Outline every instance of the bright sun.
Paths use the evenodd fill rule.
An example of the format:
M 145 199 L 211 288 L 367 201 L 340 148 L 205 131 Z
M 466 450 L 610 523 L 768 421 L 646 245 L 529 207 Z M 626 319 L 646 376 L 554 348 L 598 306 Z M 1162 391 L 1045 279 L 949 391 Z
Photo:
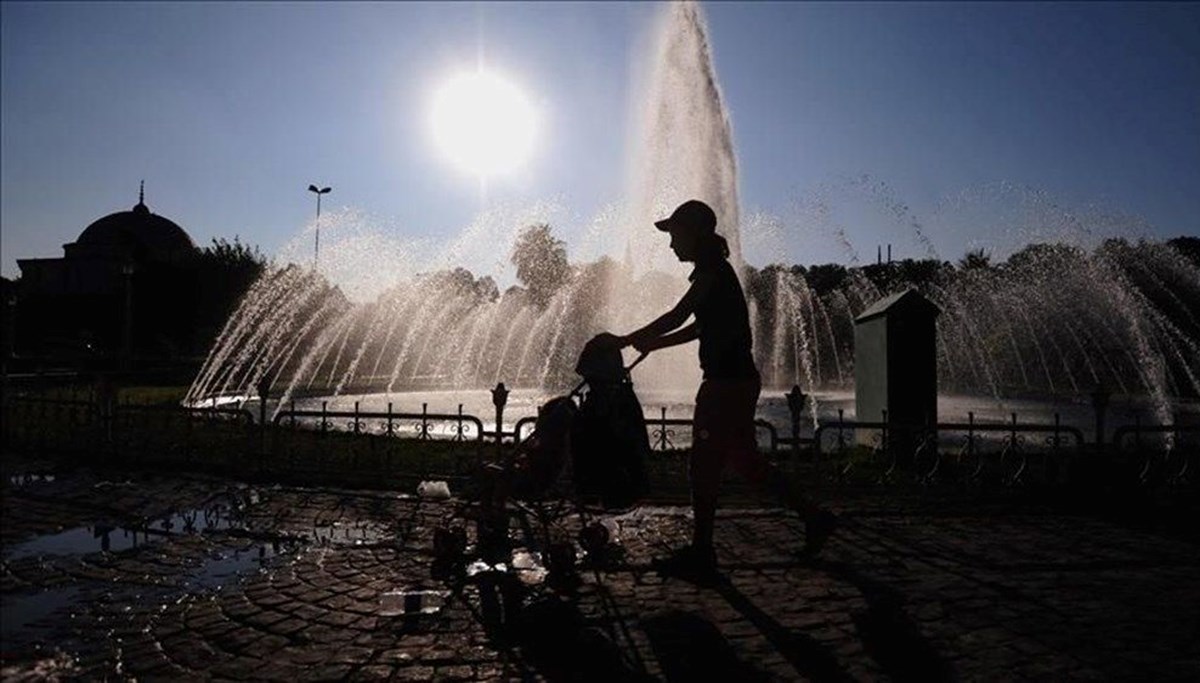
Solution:
M 522 92 L 510 82 L 485 71 L 457 75 L 441 87 L 434 98 L 432 117 L 434 139 L 441 151 L 458 167 L 481 178 L 513 172 L 527 161 L 532 151 L 536 126 L 536 113 Z

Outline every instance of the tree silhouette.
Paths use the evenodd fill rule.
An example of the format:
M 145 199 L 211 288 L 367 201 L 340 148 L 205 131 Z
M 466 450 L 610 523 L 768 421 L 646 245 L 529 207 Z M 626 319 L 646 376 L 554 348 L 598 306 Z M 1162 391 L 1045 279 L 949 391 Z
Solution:
M 976 269 L 985 270 L 991 267 L 991 255 L 987 250 L 982 247 L 968 251 L 958 263 L 959 268 L 965 270 L 974 270 Z
M 517 277 L 526 287 L 531 301 L 539 307 L 544 308 L 558 291 L 568 280 L 571 272 L 566 253 L 565 243 L 553 237 L 549 224 L 535 224 L 524 229 L 518 236 L 510 259 L 517 269 Z

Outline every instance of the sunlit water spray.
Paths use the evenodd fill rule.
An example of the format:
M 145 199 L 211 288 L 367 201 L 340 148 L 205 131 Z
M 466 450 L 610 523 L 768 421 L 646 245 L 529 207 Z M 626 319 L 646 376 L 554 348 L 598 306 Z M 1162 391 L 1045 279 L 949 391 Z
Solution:
M 931 216 L 918 216 L 888 184 L 866 175 L 830 184 L 794 200 L 783 216 L 740 212 L 732 130 L 721 97 L 700 9 L 686 3 L 664 6 L 650 55 L 626 198 L 587 221 L 574 252 L 600 258 L 573 266 L 545 292 L 533 287 L 500 288 L 491 275 L 478 277 L 460 266 L 470 264 L 503 280 L 518 233 L 530 224 L 562 225 L 568 212 L 551 201 L 520 207 L 491 207 L 446 244 L 397 240 L 361 212 L 346 210 L 322 216 L 322 268 L 275 267 L 255 283 L 221 333 L 187 396 L 192 403 L 224 395 L 252 396 L 264 385 L 280 407 L 293 398 L 374 395 L 440 390 L 483 390 L 501 382 L 551 395 L 575 384 L 574 363 L 585 341 L 600 331 L 627 332 L 663 313 L 685 291 L 688 266 L 678 263 L 653 223 L 687 198 L 701 198 L 713 206 L 736 263 L 743 264 L 742 244 L 769 262 L 797 260 L 788 250 L 830 240 L 853 268 L 740 267 L 750 306 L 757 360 L 769 392 L 800 385 L 809 395 L 852 390 L 854 317 L 881 296 L 915 286 L 940 306 L 937 353 L 941 393 L 988 397 L 1003 406 L 1028 396 L 1075 401 L 1099 387 L 1146 401 L 1148 419 L 1169 423 L 1177 398 L 1200 395 L 1200 269 L 1166 244 L 1100 239 L 1145 234 L 1139 221 L 1111 213 L 1071 210 L 1044 193 L 1003 184 L 969 190 L 944 202 Z M 639 391 L 691 393 L 700 379 L 693 346 L 659 352 L 634 372 Z M 993 259 L 1009 258 L 1004 267 L 965 268 L 941 261 L 933 240 L 965 223 L 989 225 Z M 878 242 L 897 243 L 923 262 L 876 266 L 870 262 Z M 309 263 L 306 233 L 278 256 L 276 263 Z M 544 271 L 564 266 L 554 254 L 545 254 Z M 863 228 L 869 228 L 871 243 L 860 251 Z M 1061 243 L 1024 248 L 1031 240 Z

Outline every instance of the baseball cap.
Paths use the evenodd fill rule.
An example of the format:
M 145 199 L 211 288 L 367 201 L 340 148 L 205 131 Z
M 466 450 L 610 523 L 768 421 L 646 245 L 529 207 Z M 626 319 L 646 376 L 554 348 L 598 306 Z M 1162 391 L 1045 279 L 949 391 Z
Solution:
M 695 199 L 689 200 L 678 206 L 668 218 L 654 222 L 656 227 L 661 231 L 668 232 L 678 229 L 682 229 L 703 234 L 711 234 L 715 232 L 716 222 L 716 216 L 713 210 L 704 202 Z

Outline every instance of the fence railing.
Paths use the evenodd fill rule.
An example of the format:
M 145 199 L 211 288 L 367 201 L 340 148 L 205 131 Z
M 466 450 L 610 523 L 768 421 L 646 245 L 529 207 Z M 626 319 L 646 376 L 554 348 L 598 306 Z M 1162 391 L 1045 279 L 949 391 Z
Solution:
M 1141 456 L 1141 466 L 1138 472 L 1139 481 L 1149 484 L 1158 478 L 1174 485 L 1186 484 L 1190 482 L 1193 460 L 1197 457 L 1196 450 L 1200 448 L 1200 444 L 1194 443 L 1179 447 L 1178 441 L 1188 435 L 1200 436 L 1200 425 L 1144 425 L 1139 422 L 1120 427 L 1113 432 L 1112 446 L 1119 451 L 1125 451 L 1128 443 L 1133 442 L 1132 452 Z M 1148 434 L 1160 437 L 1158 446 L 1171 446 L 1146 448 L 1143 442 Z
M 359 402 L 355 402 L 353 411 L 329 411 L 327 401 L 322 401 L 321 410 L 295 409 L 294 404 L 289 409 L 277 411 L 272 421 L 276 427 L 286 422 L 292 429 L 305 425 L 305 421 L 316 424 L 315 430 L 321 433 L 328 433 L 337 420 L 347 420 L 344 431 L 356 434 L 369 433 L 392 437 L 401 437 L 410 432 L 417 440 L 428 440 L 439 437 L 454 441 L 474 441 L 481 445 L 487 433 L 480 418 L 463 412 L 463 405 L 459 404 L 457 413 L 429 413 L 427 403 L 423 403 L 421 413 L 395 412 L 392 403 L 388 404 L 386 411 L 361 411 Z
M 817 459 L 828 453 L 823 444 L 827 435 L 834 435 L 834 453 L 844 453 L 854 445 L 867 447 L 875 453 L 883 455 L 887 464 L 879 478 L 890 479 L 901 466 L 911 466 L 917 479 L 924 483 L 934 483 L 952 466 L 958 479 L 980 482 L 987 476 L 990 464 L 999 480 L 1008 485 L 1024 484 L 1034 459 L 1043 466 L 1042 479 L 1057 479 L 1061 468 L 1058 458 L 1065 454 L 1078 455 L 1086 446 L 1082 429 L 1062 424 L 1060 416 L 1055 413 L 1053 424 L 1019 423 L 1015 412 L 1008 423 L 981 423 L 975 421 L 973 413 L 968 413 L 968 422 L 948 422 L 931 425 L 909 425 L 883 421 L 878 422 L 837 420 L 819 425 L 813 436 L 813 454 Z M 848 459 L 835 476 L 846 478 L 856 462 Z M 1044 435 L 1043 448 L 1033 448 L 1029 440 L 1030 435 Z M 993 446 L 994 459 L 987 457 L 985 446 Z M 846 432 L 855 433 L 854 444 L 847 441 Z M 870 433 L 867 439 L 857 438 L 862 430 Z M 958 447 L 947 449 L 942 446 L 959 443 Z M 1064 446 L 1064 441 L 1071 442 L 1069 448 Z M 988 439 L 991 434 L 1001 437 Z
M 1057 413 L 1052 424 L 1020 422 L 1014 412 L 1008 422 L 978 422 L 970 412 L 966 422 L 944 422 L 931 425 L 905 425 L 887 421 L 862 421 L 838 419 L 817 424 L 810 437 L 802 437 L 799 411 L 793 411 L 789 437 L 781 437 L 776 426 L 763 418 L 754 420 L 760 448 L 777 456 L 786 445 L 793 454 L 809 454 L 814 462 L 832 469 L 834 477 L 845 480 L 868 459 L 883 466 L 877 479 L 889 482 L 900 469 L 911 471 L 917 480 L 927 484 L 943 479 L 978 482 L 990 477 L 1011 486 L 1026 483 L 1037 467 L 1042 480 L 1056 480 L 1071 459 L 1084 454 L 1130 455 L 1138 460 L 1137 478 L 1141 482 L 1190 483 L 1195 449 L 1169 447 L 1183 438 L 1200 434 L 1200 425 L 1127 425 L 1116 428 L 1108 445 L 1087 442 L 1081 428 L 1062 424 Z M 385 411 L 364 411 L 356 401 L 352 410 L 330 410 L 326 401 L 317 409 L 298 409 L 293 402 L 267 421 L 263 404 L 256 413 L 240 405 L 207 408 L 9 396 L 4 402 L 6 441 L 13 438 L 43 448 L 51 437 L 46 425 L 67 426 L 71 441 L 115 451 L 170 442 L 187 454 L 192 454 L 191 430 L 199 423 L 227 424 L 229 447 L 265 453 L 273 448 L 267 434 L 283 430 L 366 435 L 433 441 L 462 442 L 481 453 L 485 444 L 493 443 L 498 452 L 527 438 L 537 424 L 534 416 L 521 417 L 507 430 L 500 409 L 494 429 L 488 430 L 480 417 L 464 412 L 462 404 L 455 413 L 431 413 L 426 402 L 419 413 L 396 411 L 390 402 Z M 665 406 L 645 419 L 652 450 L 662 452 L 684 449 L 691 444 L 692 420 L 668 417 Z

